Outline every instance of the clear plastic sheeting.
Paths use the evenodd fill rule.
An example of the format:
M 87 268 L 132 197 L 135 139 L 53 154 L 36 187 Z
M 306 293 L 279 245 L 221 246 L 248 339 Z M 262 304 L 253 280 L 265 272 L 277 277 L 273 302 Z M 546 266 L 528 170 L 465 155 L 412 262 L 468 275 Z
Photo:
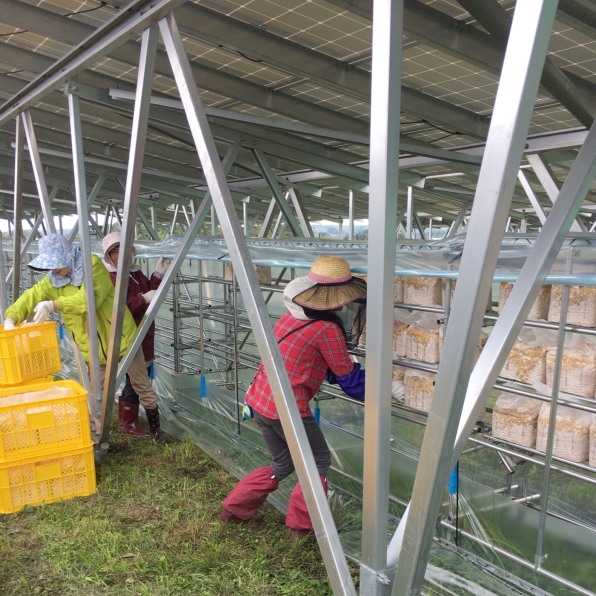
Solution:
M 485 419 L 479 420 L 459 461 L 459 490 L 450 493 L 447 486 L 428 563 L 425 589 L 428 594 L 589 594 L 596 593 L 596 501 L 594 497 L 596 468 L 585 461 L 573 463 L 556 456 L 549 462 L 542 451 L 491 436 L 493 395 L 488 399 Z M 259 356 L 242 296 L 234 284 L 226 246 L 219 238 L 194 241 L 156 318 L 156 380 L 164 429 L 172 435 L 192 437 L 222 467 L 239 477 L 270 460 L 255 421 L 243 421 L 241 415 L 244 393 L 254 375 Z M 312 404 L 332 450 L 329 503 L 346 555 L 359 562 L 361 555 L 364 408 L 325 384 Z M 355 272 L 367 273 L 367 244 L 333 241 L 298 240 L 276 241 L 252 239 L 247 242 L 255 265 L 268 269 L 268 281 L 260 283 L 272 324 L 284 311 L 281 290 L 294 275 L 304 275 L 317 255 L 333 253 L 346 257 Z M 394 402 L 391 411 L 391 453 L 389 465 L 389 541 L 411 496 L 427 416 L 411 404 Z M 449 241 L 404 243 L 397 248 L 397 275 L 438 278 L 456 277 L 464 238 L 458 237 Z M 579 234 L 566 241 L 547 283 L 596 286 L 596 276 L 591 274 L 596 255 L 592 240 Z M 534 237 L 507 237 L 501 248 L 496 281 L 514 281 L 534 244 Z M 156 257 L 174 257 L 182 241 L 177 237 L 161 242 L 135 242 L 141 267 L 149 273 Z M 431 377 L 437 366 L 393 353 L 394 372 L 421 371 Z M 286 479 L 270 499 L 283 512 L 296 478 Z M 77 378 L 72 356 L 62 357 L 62 377 Z M 531 388 L 516 382 L 513 393 L 535 395 Z M 412 303 L 396 298 L 400 311 L 413 308 Z M 594 397 L 589 396 L 583 409 L 594 413 Z M 366 366 L 362 346 L 355 350 Z M 561 393 L 558 405 L 568 404 Z M 61 342 L 61 354 L 69 348 Z M 427 307 L 413 307 L 423 313 Z
M 332 252 L 347 259 L 355 273 L 367 273 L 367 243 L 308 239 L 280 241 L 246 239 L 253 263 L 258 265 L 292 267 L 308 269 L 315 258 Z M 417 241 L 398 243 L 396 250 L 396 275 L 434 277 L 456 280 L 464 244 L 465 236 L 459 236 L 448 241 L 426 242 Z M 596 285 L 593 264 L 596 260 L 596 242 L 593 235 L 579 234 L 567 238 L 545 282 L 567 285 Z M 536 236 L 505 236 L 499 256 L 494 282 L 515 281 L 535 241 Z M 227 261 L 231 260 L 224 243 L 221 239 L 201 240 L 195 241 L 187 254 L 188 258 Z M 135 243 L 139 257 L 173 256 L 180 240 L 171 238 L 166 241 L 155 243 Z
M 552 573 L 572 585 L 577 583 L 587 588 L 586 593 L 596 592 L 596 576 L 593 572 L 596 555 L 596 505 L 591 494 L 573 491 L 574 484 L 582 488 L 582 483 L 555 472 L 554 489 L 549 498 L 549 508 L 555 514 L 547 518 L 545 542 L 547 555 L 541 563 L 547 575 L 533 571 L 540 515 L 541 468 L 532 468 L 529 462 L 517 461 L 514 470 L 506 469 L 495 451 L 480 447 L 466 451 L 460 461 L 459 490 L 456 496 L 449 493 L 447 487 L 437 527 L 437 539 L 431 549 L 424 588 L 427 594 L 493 595 L 561 593 L 561 583 L 547 576 Z M 218 374 L 199 375 L 177 373 L 156 364 L 154 386 L 158 394 L 163 429 L 176 438 L 190 437 L 223 468 L 238 477 L 270 461 L 268 453 L 254 420 L 243 421 L 241 411 L 245 392 L 224 385 Z M 363 405 L 341 397 L 333 397 L 325 390 L 313 404 L 333 455 L 330 482 L 329 503 L 346 555 L 354 561 L 360 561 L 363 454 Z M 392 416 L 390 475 L 390 523 L 389 540 L 411 495 L 424 428 L 424 418 L 401 407 Z M 284 512 L 296 478 L 294 474 L 285 480 L 270 498 L 272 504 Z M 68 341 L 60 344 L 63 367 L 58 376 L 62 378 L 78 378 Z
M 593 562 L 596 558 L 596 535 L 591 511 L 575 523 L 554 516 L 547 518 L 545 542 L 546 556 L 542 562 L 543 574 L 533 571 L 540 514 L 530 495 L 540 488 L 540 477 L 527 479 L 522 498 L 514 499 L 502 492 L 508 481 L 508 474 L 492 451 L 486 449 L 486 458 L 481 465 L 485 475 L 475 473 L 472 454 L 464 455 L 459 478 L 459 491 L 453 502 L 447 490 L 437 528 L 438 537 L 431 551 L 426 578 L 427 594 L 524 594 L 561 593 L 561 583 L 547 577 L 552 573 L 571 585 L 576 583 L 596 592 L 596 576 L 593 572 Z M 157 365 L 156 382 L 165 430 L 176 436 L 189 436 L 224 468 L 238 477 L 270 461 L 255 421 L 242 421 L 241 412 L 244 395 L 208 379 L 206 386 L 201 384 L 201 375 L 177 374 Z M 363 406 L 351 400 L 326 396 L 313 406 L 320 409 L 320 423 L 334 455 L 329 478 L 331 487 L 329 502 L 346 554 L 357 562 L 360 557 L 363 446 Z M 390 472 L 390 525 L 394 528 L 411 494 L 424 427 L 414 414 L 405 417 L 394 411 L 392 419 L 392 442 Z M 281 510 L 285 509 L 295 478 L 287 478 L 273 496 L 272 503 Z
M 315 258 L 332 252 L 348 260 L 354 272 L 367 273 L 367 242 L 315 239 L 289 239 L 285 241 L 247 238 L 246 241 L 254 264 L 261 265 L 308 269 Z M 396 275 L 434 277 L 456 280 L 466 235 L 460 235 L 451 239 L 430 242 L 398 240 L 396 247 Z M 567 237 L 545 282 L 566 285 L 596 285 L 593 265 L 596 260 L 596 241 L 593 234 L 579 233 Z M 505 235 L 498 260 L 494 282 L 508 282 L 515 281 L 536 239 L 534 235 Z M 193 241 L 186 258 L 227 262 L 232 261 L 222 238 L 201 238 Z M 161 241 L 134 240 L 138 258 L 152 259 L 161 256 L 173 258 L 182 242 L 182 238 L 173 236 Z M 94 241 L 91 248 L 94 253 L 103 256 L 100 241 Z M 29 250 L 32 255 L 36 254 L 37 244 L 33 243 Z M 10 249 L 10 243 L 6 242 L 4 250 Z
M 58 326 L 58 337 L 61 366 L 61 370 L 54 376 L 59 379 L 71 379 L 79 381 L 78 376 L 78 369 L 73 350 L 73 346 L 67 338 L 63 325 L 60 323 Z

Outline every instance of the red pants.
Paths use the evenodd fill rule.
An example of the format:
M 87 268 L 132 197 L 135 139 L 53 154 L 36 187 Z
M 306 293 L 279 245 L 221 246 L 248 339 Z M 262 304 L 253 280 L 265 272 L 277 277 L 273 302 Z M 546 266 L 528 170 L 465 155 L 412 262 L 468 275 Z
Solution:
M 268 495 L 279 487 L 279 480 L 273 475 L 271 467 L 265 466 L 253 471 L 239 481 L 222 503 L 222 508 L 240 519 L 248 520 L 266 500 Z M 290 496 L 286 518 L 286 525 L 292 529 L 307 530 L 313 528 L 300 484 L 296 484 Z M 325 477 L 321 476 L 321 480 L 326 494 L 327 492 L 327 482 Z

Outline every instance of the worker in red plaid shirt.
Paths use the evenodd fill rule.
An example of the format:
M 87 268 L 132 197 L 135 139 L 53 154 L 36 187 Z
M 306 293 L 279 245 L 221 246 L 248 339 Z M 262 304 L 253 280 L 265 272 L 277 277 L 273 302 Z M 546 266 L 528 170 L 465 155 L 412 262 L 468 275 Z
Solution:
M 351 360 L 347 347 L 345 330 L 338 313 L 344 306 L 366 295 L 366 281 L 352 275 L 348 262 L 336 256 L 324 256 L 315 260 L 307 276 L 294 279 L 284 289 L 284 302 L 289 311 L 280 318 L 274 329 L 319 474 L 325 490 L 327 486 L 326 476 L 331 465 L 331 454 L 325 438 L 310 409 L 310 401 L 319 390 L 324 380 L 338 384 L 348 396 L 364 402 L 364 370 Z M 269 494 L 277 489 L 280 482 L 294 471 L 294 466 L 265 370 L 261 363 L 245 398 L 263 435 L 272 459 L 271 464 L 254 470 L 240 481 L 222 503 L 223 509 L 219 519 L 224 522 L 242 523 L 251 519 L 260 520 L 259 516 L 252 517 Z M 290 496 L 285 524 L 291 529 L 293 537 L 306 536 L 312 532 L 312 525 L 300 484 L 296 484 Z

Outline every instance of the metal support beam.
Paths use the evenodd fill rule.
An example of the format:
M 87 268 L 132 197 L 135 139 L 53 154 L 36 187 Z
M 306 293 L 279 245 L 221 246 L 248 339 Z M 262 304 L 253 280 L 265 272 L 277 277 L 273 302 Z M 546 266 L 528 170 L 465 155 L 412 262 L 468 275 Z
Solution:
M 86 291 L 87 313 L 86 321 L 88 337 L 89 360 L 88 364 L 91 384 L 91 394 L 88 399 L 92 424 L 92 436 L 95 444 L 100 443 L 99 412 L 98 402 L 101 398 L 101 378 L 98 343 L 90 338 L 97 338 L 96 306 L 92 265 L 91 258 L 91 249 L 88 226 L 80 229 L 79 238 L 83 262 L 83 280 Z M 69 92 L 68 99 L 72 145 L 74 181 L 78 216 L 82 221 L 87 221 L 88 217 L 87 189 L 86 182 L 80 106 L 79 98 Z
M 426 240 L 426 236 L 423 224 L 417 211 L 415 210 L 413 214 L 413 220 L 416 225 L 416 226 L 419 231 L 421 240 Z
M 389 572 L 387 566 L 387 545 L 391 414 L 392 336 L 394 311 L 395 245 L 395 225 L 397 214 L 398 170 L 395 166 L 399 154 L 402 45 L 404 0 L 375 0 L 373 7 L 373 41 L 371 105 L 371 131 L 368 270 L 368 285 L 375 290 L 367 294 L 367 331 L 375 340 L 366 344 L 366 398 L 364 427 L 362 552 L 360 594 L 372 596 L 389 593 Z
M 159 237 L 155 229 L 154 207 L 151 207 L 151 222 L 140 208 L 138 211 L 137 216 L 143 224 L 153 240 L 159 240 Z
M 257 277 L 242 231 L 208 123 L 174 17 L 170 15 L 159 23 L 167 54 L 170 59 L 174 75 L 189 122 L 190 128 L 215 206 L 226 243 L 255 337 L 271 387 L 306 501 L 333 590 L 339 594 L 356 594 L 342 548 L 297 407 L 281 354 L 269 318 L 268 311 L 259 287 Z
M 266 237 L 267 232 L 271 224 L 271 222 L 276 203 L 273 197 L 270 202 L 265 215 L 260 229 L 258 235 L 259 238 L 263 238 Z
M 0 316 L 0 321 L 3 322 L 4 320 L 4 313 L 8 305 L 7 302 L 7 290 L 5 277 L 2 273 L 0 276 L 0 307 L 1 311 Z M 4 242 L 0 234 L 0 272 L 4 272 L 5 268 L 5 264 L 3 243 Z
M 89 211 L 97 198 L 106 178 L 106 174 L 101 174 L 97 179 L 88 196 L 84 212 L 78 211 L 78 218 L 74 223 L 69 236 L 69 240 L 71 241 L 76 237 L 79 232 L 79 221 L 92 221 Z M 77 109 L 80 119 L 80 114 L 79 101 L 77 101 Z M 80 162 L 84 174 L 84 161 Z M 84 154 L 80 157 L 84 160 Z M 79 127 L 79 134 L 82 134 Z M 85 213 L 87 217 L 84 218 Z M 74 157 L 74 151 L 73 153 L 73 159 Z
M 14 224 L 13 249 L 12 302 L 16 301 L 20 294 L 21 274 L 21 257 L 22 223 L 23 214 L 22 205 L 23 169 L 24 137 L 23 122 L 18 116 L 15 120 L 15 160 L 14 183 Z M 3 287 L 1 291 L 3 297 L 7 296 Z M 6 311 L 5 305 L 2 306 L 2 314 Z M 3 273 L 1 278 L 4 279 Z M 4 271 L 3 267 L 0 271 Z
M 281 121 L 276 119 L 261 117 L 215 108 L 206 108 L 207 115 L 220 120 L 230 120 L 240 123 L 248 123 L 271 129 L 294 132 L 304 135 L 326 138 L 353 144 L 369 145 L 369 135 L 360 134 L 330 129 L 319 126 L 302 124 L 295 122 Z M 469 164 L 480 164 L 482 157 L 475 155 L 468 155 L 463 152 L 446 150 L 420 143 L 406 142 L 402 140 L 400 144 L 400 150 L 407 153 L 434 158 L 438 161 L 442 159 Z M 165 106 L 180 110 L 182 106 L 180 100 L 159 97 L 154 97 L 151 102 L 158 106 Z M 114 99 L 121 99 L 132 100 L 134 96 L 130 92 L 115 88 L 109 88 L 109 96 Z M 486 137 L 486 131 L 481 136 Z M 418 95 L 414 100 L 419 101 Z M 405 90 L 406 95 L 409 90 Z
M 244 236 L 247 237 L 249 236 L 248 229 L 248 203 L 250 200 L 250 196 L 246 196 L 243 200 L 243 224 Z
M 531 153 L 526 155 L 526 158 L 532 167 L 533 170 L 547 194 L 552 204 L 554 204 L 559 194 L 559 190 L 558 185 L 552 172 L 538 154 Z M 572 224 L 570 231 L 577 232 L 586 231 L 585 227 L 579 219 Z
M 288 194 L 291 200 L 300 223 L 303 237 L 313 237 L 313 231 L 309 220 L 306 216 L 305 211 L 304 204 L 298 190 L 292 187 L 289 187 Z
M 285 198 L 283 192 L 276 179 L 275 175 L 270 167 L 262 150 L 254 147 L 251 151 L 275 200 L 280 208 L 293 235 L 300 236 L 300 224 L 292 212 L 290 207 Z
M 172 218 L 172 222 L 170 228 L 170 235 L 174 235 L 177 221 L 178 214 L 180 206 L 178 203 L 175 205 L 174 212 Z
M 546 215 L 528 180 L 526 175 L 521 168 L 518 172 L 518 179 L 528 198 L 541 224 L 543 224 L 546 219 Z
M 278 238 L 279 236 L 280 231 L 282 222 L 283 214 L 280 210 L 276 219 L 275 224 L 272 231 L 272 238 Z
M 47 189 L 36 138 L 32 120 L 30 112 L 27 111 L 21 114 L 23 121 L 31 163 L 33 169 L 40 201 L 41 207 L 48 233 L 55 233 L 55 226 L 52 215 L 50 205 Z
M 348 226 L 349 224 L 348 239 L 350 240 L 354 240 L 354 195 L 351 189 L 348 194 Z
M 212 236 L 216 236 L 217 226 L 217 216 L 214 205 L 211 205 L 210 213 L 211 233 Z
M 213 222 L 213 206 L 210 192 L 207 192 L 196 213 L 190 225 L 187 229 L 167 271 L 161 282 L 154 298 L 148 308 L 141 322 L 138 326 L 138 332 L 128 352 L 121 360 L 116 381 L 117 387 L 124 377 L 124 372 L 128 367 L 136 351 L 141 348 L 142 340 L 158 312 L 160 306 L 168 292 L 198 232 L 203 225 L 208 213 L 211 212 L 211 218 Z M 222 162 L 222 168 L 224 175 L 228 174 L 241 148 L 240 144 L 235 144 L 230 146 Z
M 185 205 L 182 205 L 182 208 L 183 214 L 186 222 L 187 228 L 189 224 L 190 226 L 191 219 L 189 216 L 188 211 Z
M 122 232 L 117 270 L 106 370 L 103 391 L 101 419 L 101 448 L 103 452 L 108 443 L 116 385 L 117 372 L 120 353 L 124 313 L 129 273 L 131 261 L 138 202 L 150 104 L 151 90 L 158 36 L 157 25 L 153 25 L 143 31 L 143 33 L 137 80 L 137 94 L 132 125 L 130 150 L 124 200 Z
M 107 54 L 112 50 L 129 40 L 130 32 L 143 30 L 153 22 L 183 3 L 183 0 L 134 0 L 103 26 L 98 28 L 87 38 L 78 44 L 62 58 L 54 62 L 52 66 L 5 102 L 0 108 L 0 127 L 5 123 L 33 105 L 42 97 L 51 91 L 62 86 L 63 82 L 82 70 L 96 62 L 98 58 Z
M 413 215 L 414 207 L 413 209 L 414 197 L 414 190 L 412 186 L 407 186 L 407 194 L 406 217 L 406 238 L 411 239 L 413 238 Z
M 547 0 L 519 0 L 516 7 L 477 188 L 467 233 L 457 284 L 465 288 L 465 292 L 455 292 L 452 309 L 446 329 L 445 344 L 438 370 L 433 401 L 429 415 L 410 504 L 390 545 L 389 559 L 398 555 L 395 583 L 392 592 L 393 596 L 408 596 L 421 591 L 440 504 L 452 466 L 453 447 L 485 310 L 486 296 L 491 285 L 529 126 L 556 11 L 556 4 Z M 403 542 L 399 536 L 403 530 Z
M 588 96 L 568 78 L 564 74 L 548 56 L 542 70 L 542 85 L 554 97 L 584 126 L 590 127 L 594 120 L 596 113 L 593 97 Z M 506 40 L 511 18 L 508 12 L 495 0 L 458 0 L 461 5 L 494 37 L 500 40 Z
M 472 429 L 480 413 L 485 410 L 486 401 L 547 275 L 552 266 L 596 176 L 596 124 L 594 124 L 570 171 L 555 203 L 527 259 L 470 377 L 451 461 L 452 467 L 463 450 Z M 542 561 L 543 528 L 541 524 L 537 544 L 536 568 L 540 569 Z M 559 358 L 562 350 L 566 310 L 563 303 L 557 357 Z M 547 460 L 552 444 L 552 423 L 556 417 L 552 411 L 547 444 Z M 558 382 L 553 382 L 554 392 L 551 407 L 555 410 Z M 570 266 L 573 256 L 573 247 L 569 247 L 568 260 Z M 565 286 L 563 300 L 568 299 L 568 288 Z M 550 465 L 545 467 L 545 487 Z M 542 525 L 545 517 L 541 515 Z
M 466 393 L 464 406 L 455 443 L 453 458 L 457 459 L 463 448 L 473 425 L 484 408 L 486 400 L 499 374 L 535 299 L 560 250 L 574 219 L 581 208 L 584 200 L 596 176 L 596 123 L 591 129 L 561 189 L 559 196 L 530 252 L 504 307 L 484 347 L 472 372 Z

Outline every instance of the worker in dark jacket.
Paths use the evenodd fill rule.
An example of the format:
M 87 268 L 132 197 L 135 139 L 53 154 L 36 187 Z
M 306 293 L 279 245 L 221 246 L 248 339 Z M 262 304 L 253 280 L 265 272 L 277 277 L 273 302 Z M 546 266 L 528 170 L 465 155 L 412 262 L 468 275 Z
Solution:
M 137 326 L 141 323 L 147 309 L 153 298 L 170 263 L 168 259 L 160 258 L 157 263 L 156 268 L 150 279 L 142 272 L 134 260 L 136 252 L 133 246 L 133 261 L 130 266 L 127 288 L 126 305 L 131 312 Z M 147 436 L 151 433 L 146 431 L 140 426 L 138 417 L 139 413 L 140 400 L 131 383 L 129 375 L 126 374 L 125 384 L 119 400 L 119 425 L 123 433 L 135 436 Z M 102 241 L 102 247 L 104 254 L 104 264 L 108 270 L 114 285 L 116 280 L 121 233 L 116 231 L 106 235 Z M 142 343 L 142 350 L 149 375 L 151 365 L 154 359 L 154 347 L 155 325 L 152 322 Z

